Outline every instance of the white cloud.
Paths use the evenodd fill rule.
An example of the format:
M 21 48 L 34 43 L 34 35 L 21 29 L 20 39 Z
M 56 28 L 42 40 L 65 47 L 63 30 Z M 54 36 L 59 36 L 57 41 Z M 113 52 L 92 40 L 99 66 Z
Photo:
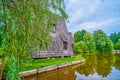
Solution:
M 70 22 L 68 25 L 69 27 L 69 24 L 73 24 L 79 20 L 83 18 L 81 17 L 83 17 L 90 14 L 95 11 L 100 7 L 102 3 L 101 4 L 100 0 L 91 0 L 93 1 L 89 0 L 69 0 L 69 2 L 68 0 L 69 4 L 67 4 L 66 9 L 66 11 L 68 14 Z
M 86 30 L 90 32 L 92 32 L 97 29 L 101 29 L 108 33 L 109 34 L 111 33 L 120 31 L 120 27 L 119 29 L 120 23 L 120 16 L 118 10 L 119 12 L 120 8 L 117 8 L 119 7 L 115 5 L 120 2 L 116 2 L 113 0 L 67 0 L 66 11 L 69 17 L 69 23 L 67 23 L 68 29 L 73 33 L 79 30 L 85 29 Z
M 105 29 L 110 28 L 110 26 L 118 24 L 120 24 L 120 18 L 112 18 L 114 19 L 110 19 L 98 21 L 85 22 L 77 25 L 73 28 L 69 30 L 74 33 L 75 32 L 79 30 L 85 29 L 85 30 L 89 31 L 93 31 L 97 29 Z

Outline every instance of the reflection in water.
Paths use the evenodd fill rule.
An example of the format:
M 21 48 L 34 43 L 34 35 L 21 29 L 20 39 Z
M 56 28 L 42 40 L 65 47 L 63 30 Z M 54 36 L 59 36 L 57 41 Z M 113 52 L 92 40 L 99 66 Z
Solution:
M 115 54 L 116 60 L 114 65 L 116 68 L 116 69 L 120 70 L 120 54 Z
M 113 58 L 112 54 L 104 53 L 100 54 L 95 55 L 97 56 L 97 64 L 95 68 L 97 73 L 99 74 L 97 75 L 100 75 L 104 77 L 105 77 L 109 74 L 111 70 L 111 66 L 113 65 Z
M 86 60 L 84 64 L 80 66 L 76 69 L 78 73 L 79 71 L 80 74 L 84 74 L 86 76 L 90 75 L 88 74 L 93 74 L 94 72 L 94 66 L 96 66 L 96 56 L 92 55 L 83 55 L 83 56 L 85 59 Z
M 108 53 L 98 53 L 94 54 L 85 54 L 81 55 L 86 59 L 86 62 L 82 65 L 76 68 L 77 74 L 77 79 L 75 80 L 120 80 L 120 70 L 119 72 L 120 68 L 120 54 L 112 55 L 114 54 Z
M 46 72 L 47 73 L 42 73 L 38 75 L 27 77 L 26 76 L 25 80 L 76 80 L 75 71 L 72 67 L 67 67 L 65 68 L 64 68 L 52 71 Z
M 93 53 L 95 54 L 91 53 L 93 54 L 82 54 L 82 55 L 85 59 L 86 60 L 85 63 L 84 63 L 78 67 L 77 68 L 73 67 L 68 67 L 61 69 L 56 70 L 47 72 L 45 73 L 40 73 L 42 74 L 31 76 L 24 79 L 27 80 L 120 80 L 120 54 L 103 53 Z

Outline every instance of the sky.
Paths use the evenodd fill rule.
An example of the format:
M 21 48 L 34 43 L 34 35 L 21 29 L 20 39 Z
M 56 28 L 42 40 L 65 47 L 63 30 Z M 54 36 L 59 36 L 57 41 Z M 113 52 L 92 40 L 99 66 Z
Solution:
M 67 23 L 68 30 L 74 34 L 76 31 L 84 29 L 88 31 L 89 32 L 94 33 L 92 32 L 98 29 L 102 29 L 107 35 L 111 35 L 109 34 L 116 32 L 120 32 L 120 0 L 65 0 L 66 9 L 65 10 L 69 17 L 69 23 Z

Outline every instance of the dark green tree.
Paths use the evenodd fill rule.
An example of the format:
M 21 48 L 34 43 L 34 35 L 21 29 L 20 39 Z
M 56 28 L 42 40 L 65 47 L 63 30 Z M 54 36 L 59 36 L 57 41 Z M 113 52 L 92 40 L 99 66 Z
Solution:
M 94 37 L 96 50 L 102 52 L 107 51 L 105 52 L 110 51 L 113 49 L 113 43 L 112 42 L 105 33 L 101 30 L 97 30 L 96 32 L 95 30 L 93 35 Z
M 114 49 L 117 49 L 116 44 L 118 41 L 119 43 L 120 36 L 120 32 L 118 33 L 114 33 L 109 36 L 109 37 L 114 44 Z
M 76 53 L 80 53 L 87 52 L 87 47 L 83 41 L 82 41 L 75 43 L 75 51 Z
M 120 50 L 120 38 L 117 43 L 115 45 L 115 49 Z
M 93 38 L 92 34 L 88 33 L 85 33 L 83 37 L 85 45 L 86 45 L 87 49 L 86 50 L 90 52 L 91 52 L 95 51 L 95 47 L 94 36 Z
M 74 35 L 74 41 L 76 42 L 83 41 L 83 37 L 86 32 L 87 34 L 87 31 L 85 30 L 80 30 L 82 31 L 77 31 Z
M 109 36 L 109 37 L 114 44 L 116 44 L 120 38 L 120 32 L 118 33 L 114 33 Z

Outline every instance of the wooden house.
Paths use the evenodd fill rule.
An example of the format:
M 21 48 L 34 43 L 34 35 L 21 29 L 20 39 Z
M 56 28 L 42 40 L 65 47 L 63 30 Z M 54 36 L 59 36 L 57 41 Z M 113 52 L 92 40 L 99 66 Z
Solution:
M 32 52 L 31 56 L 33 57 L 31 58 L 39 58 L 54 57 L 59 57 L 68 56 L 72 56 L 74 54 L 73 45 L 74 47 L 74 42 L 72 36 L 73 35 L 69 32 L 68 31 L 67 29 L 65 20 L 61 19 L 62 20 L 58 20 L 57 24 L 54 24 L 53 30 L 50 34 L 51 38 L 51 45 L 47 46 L 46 49 L 47 50 L 42 51 Z

